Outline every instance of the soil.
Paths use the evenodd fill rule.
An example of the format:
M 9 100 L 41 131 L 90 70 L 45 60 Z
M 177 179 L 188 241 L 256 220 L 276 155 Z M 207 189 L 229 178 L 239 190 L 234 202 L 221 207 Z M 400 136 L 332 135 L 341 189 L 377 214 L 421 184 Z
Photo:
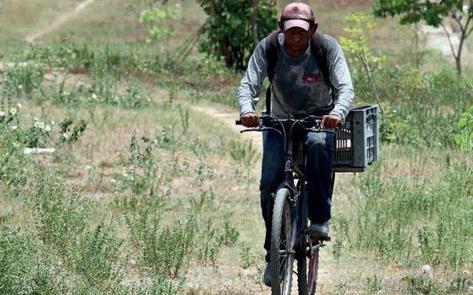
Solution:
M 36 32 L 34 32 L 26 37 L 25 40 L 29 43 L 33 43 L 38 39 L 39 39 L 43 36 L 53 31 L 69 20 L 77 15 L 85 8 L 94 2 L 96 0 L 86 0 L 82 2 L 72 11 L 64 14 L 55 20 L 54 19 L 53 23 L 44 28 L 42 28 Z

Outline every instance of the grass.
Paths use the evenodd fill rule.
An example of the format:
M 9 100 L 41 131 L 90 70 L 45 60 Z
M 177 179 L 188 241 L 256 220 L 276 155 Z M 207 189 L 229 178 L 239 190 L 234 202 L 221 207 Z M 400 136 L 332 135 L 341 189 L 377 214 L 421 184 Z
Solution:
M 43 41 L 57 41 L 58 38 L 69 37 L 73 41 L 89 40 L 90 43 L 111 43 L 115 44 L 132 43 L 146 39 L 146 30 L 138 21 L 136 15 L 136 5 L 131 1 L 118 0 L 118 1 L 107 0 L 105 1 L 97 1 L 89 6 L 76 18 L 72 20 L 57 30 L 45 36 Z M 189 32 L 196 32 L 202 22 L 204 15 L 198 4 L 193 1 L 188 0 L 180 2 L 182 14 L 186 16 L 177 22 L 170 24 L 166 24 L 174 29 L 177 32 L 170 42 L 173 44 L 182 40 L 189 36 Z
M 230 211 L 230 206 L 217 200 L 214 195 L 222 195 L 225 185 L 218 182 L 226 175 L 215 175 L 204 161 L 208 158 L 226 158 L 223 146 L 231 143 L 216 138 L 204 129 L 214 129 L 207 121 L 203 130 L 198 129 L 192 112 L 187 112 L 186 127 L 180 126 L 179 111 L 171 109 L 160 102 L 156 102 L 159 106 L 153 105 L 147 110 L 122 110 L 114 108 L 110 110 L 118 121 L 110 120 L 103 124 L 92 121 L 89 113 L 83 107 L 75 116 L 88 122 L 88 127 L 79 141 L 80 145 L 59 148 L 57 156 L 43 163 L 53 168 L 51 172 L 38 167 L 42 172 L 29 177 L 26 191 L 31 191 L 25 202 L 15 198 L 7 199 L 5 208 L 16 205 L 27 211 L 32 210 L 32 217 L 38 221 L 38 226 L 31 232 L 38 240 L 54 247 L 57 253 L 79 278 L 71 284 L 101 290 L 117 290 L 120 280 L 130 274 L 115 273 L 116 268 L 123 268 L 126 264 L 117 260 L 123 251 L 137 251 L 135 255 L 142 255 L 143 267 L 151 266 L 159 274 L 164 270 L 171 269 L 166 275 L 172 278 L 181 277 L 180 270 L 185 273 L 187 268 L 183 261 L 189 251 L 184 248 L 183 253 L 175 252 L 176 257 L 160 267 L 158 262 L 164 262 L 163 258 L 176 249 L 177 241 L 181 240 L 183 247 L 191 247 L 193 253 L 198 261 L 215 265 L 221 248 L 232 246 L 238 237 L 238 231 L 230 223 L 218 221 Z M 162 225 L 151 220 L 136 224 L 141 219 L 133 219 L 135 207 L 120 199 L 130 196 L 167 200 L 163 209 L 163 220 Z M 190 233 L 188 226 L 173 225 L 175 208 L 182 206 L 195 211 L 196 217 L 191 217 L 191 224 L 199 224 L 195 240 L 186 236 Z M 116 219 L 125 214 L 130 234 L 121 239 L 116 239 L 112 233 L 123 227 L 124 221 L 108 225 L 102 221 L 101 209 L 111 210 L 110 201 L 121 205 L 107 215 Z M 92 192 L 104 196 L 98 199 L 89 195 L 90 185 L 83 163 L 99 169 L 107 170 L 107 163 L 112 163 L 111 171 L 102 171 L 103 178 Z M 41 107 L 49 110 L 48 115 L 57 122 L 61 120 L 53 114 L 62 116 L 69 108 L 46 102 Z M 101 141 L 124 149 L 116 153 L 112 148 L 99 154 L 94 148 L 105 146 Z M 94 143 L 99 137 L 86 131 L 94 130 L 100 126 L 104 134 L 116 134 Z M 38 107 L 34 101 L 23 101 L 24 108 L 34 113 L 33 109 Z M 147 183 L 155 177 L 158 181 L 153 194 L 150 187 Z M 128 123 L 143 130 L 130 135 Z M 125 168 L 129 177 L 131 166 L 134 172 L 131 178 L 120 178 Z M 201 187 L 200 196 L 193 197 L 193 187 Z M 209 209 L 216 212 L 204 217 L 199 216 Z M 153 167 L 154 174 L 146 174 L 147 166 Z M 144 208 L 154 208 L 154 203 L 143 203 Z M 113 129 L 123 129 L 123 139 Z M 20 114 L 24 120 L 28 122 L 28 114 Z M 128 147 L 120 144 L 124 140 L 130 142 Z M 169 239 L 176 239 L 176 243 L 168 244 Z M 196 174 L 196 178 L 188 177 L 188 173 Z M 22 225 L 8 223 L 8 227 Z M 168 251 L 163 245 L 173 246 Z M 9 215 L 6 211 L 2 210 L 2 215 Z M 138 247 L 127 248 L 135 243 Z M 136 230 L 144 233 L 135 235 Z M 177 232 L 185 234 L 181 238 Z M 84 155 L 91 157 L 83 160 Z M 25 157 L 18 153 L 20 159 Z M 65 180 L 66 186 L 60 184 Z M 101 173 L 93 171 L 87 173 Z
M 194 53 L 186 63 L 172 68 L 150 52 L 155 47 L 139 43 L 144 33 L 124 1 L 96 1 L 76 18 L 42 38 L 38 46 L 7 57 L 32 61 L 26 66 L 15 65 L 2 74 L 1 105 L 6 114 L 1 117 L 0 169 L 0 262 L 0 293 L 64 293 L 73 288 L 80 293 L 145 294 L 257 294 L 266 290 L 261 287 L 263 224 L 260 214 L 257 179 L 260 159 L 256 146 L 245 141 L 209 113 L 199 110 L 196 105 L 234 113 L 234 88 L 240 75 L 227 72 L 220 64 Z M 383 294 L 402 293 L 421 294 L 466 293 L 471 283 L 471 219 L 471 155 L 458 152 L 450 141 L 456 114 L 471 101 L 469 79 L 459 82 L 446 72 L 419 77 L 414 73 L 406 79 L 391 73 L 405 88 L 384 87 L 386 95 L 396 93 L 403 99 L 391 101 L 393 108 L 389 129 L 396 139 L 382 148 L 382 160 L 362 175 L 338 175 L 334 196 L 333 239 L 322 254 L 321 292 L 337 294 Z M 366 2 L 360 1 L 355 8 L 330 2 L 318 4 L 321 25 L 336 20 L 328 32 L 339 32 L 343 24 L 342 14 L 366 8 Z M 195 2 L 185 2 L 183 8 L 187 17 L 180 24 L 172 46 L 177 45 L 203 21 L 201 13 Z M 52 155 L 23 155 L 22 148 L 29 145 L 53 146 L 58 150 Z M 373 36 L 393 36 L 385 33 L 398 26 L 384 19 Z M 406 48 L 403 44 L 391 47 L 389 39 L 374 37 L 397 52 Z M 418 98 L 426 107 L 419 107 L 411 102 L 420 93 L 426 93 Z M 423 274 L 425 264 L 433 268 L 433 272 Z M 451 82 L 442 88 L 444 78 Z M 412 123 L 423 128 L 411 129 Z

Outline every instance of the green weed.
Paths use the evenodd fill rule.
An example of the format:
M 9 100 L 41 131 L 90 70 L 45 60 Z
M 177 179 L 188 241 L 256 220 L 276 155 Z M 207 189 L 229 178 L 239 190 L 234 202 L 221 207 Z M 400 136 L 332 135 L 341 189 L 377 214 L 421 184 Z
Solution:
M 208 219 L 203 229 L 199 232 L 198 239 L 199 243 L 198 244 L 197 252 L 197 256 L 200 262 L 204 265 L 210 263 L 214 266 L 216 265 L 217 256 L 219 252 L 221 243 L 219 240 L 218 232 L 216 227 L 210 218 Z
M 434 280 L 428 277 L 419 275 L 413 275 L 403 278 L 403 280 L 407 285 L 407 289 L 408 287 L 409 294 L 441 294 L 439 288 Z
M 355 244 L 363 250 L 374 250 L 380 255 L 390 261 L 402 261 L 409 264 L 415 261 L 427 262 L 433 265 L 448 265 L 456 269 L 472 263 L 473 240 L 465 237 L 472 236 L 471 225 L 473 204 L 470 197 L 473 192 L 473 173 L 471 167 L 464 165 L 453 165 L 444 171 L 440 181 L 434 184 L 426 179 L 417 179 L 414 184 L 408 184 L 406 179 L 397 178 L 390 181 L 382 181 L 375 172 L 365 174 L 363 178 L 362 187 L 366 196 L 357 203 Z
M 59 81 L 51 85 L 43 86 L 40 90 L 44 100 L 50 100 L 54 103 L 58 105 L 64 105 L 77 106 L 81 104 L 84 98 L 86 91 L 84 84 L 79 84 L 76 89 L 66 89 L 66 83 L 68 76 L 66 73 L 61 81 Z
M 169 279 L 164 276 L 157 276 L 152 285 L 152 286 L 144 288 L 140 288 L 138 293 L 140 294 L 161 295 L 175 295 L 182 294 L 183 282 L 177 282 Z
M 191 202 L 191 207 L 193 212 L 200 213 L 206 208 L 210 208 L 212 206 L 215 199 L 215 194 L 213 191 L 203 190 L 205 191 L 201 191 L 198 197 L 192 197 Z
M 116 175 L 116 178 L 121 181 L 121 189 L 130 188 L 133 193 L 138 194 L 143 194 L 145 193 L 151 196 L 154 196 L 156 192 L 157 170 L 158 172 L 157 160 L 153 150 L 159 142 L 156 140 L 151 140 L 147 138 L 142 138 L 142 140 L 146 145 L 144 149 L 141 147 L 137 137 L 137 133 L 135 131 L 131 138 L 129 146 L 130 156 L 128 163 L 129 166 L 125 168 L 125 171 L 121 174 Z
M 24 130 L 23 137 L 23 143 L 25 147 L 29 147 L 33 148 L 40 147 L 46 147 L 49 142 L 49 138 L 54 126 L 54 122 L 44 122 L 35 118 L 33 125 L 28 128 Z
M 342 216 L 338 216 L 333 218 L 332 225 L 333 230 L 336 234 L 336 238 L 334 242 L 332 250 L 332 254 L 337 261 L 341 258 L 344 248 L 350 243 L 349 236 L 349 220 Z
M 38 64 L 30 62 L 23 62 L 21 63 L 15 63 L 14 65 L 7 67 L 4 76 L 4 80 L 2 86 L 6 95 L 13 95 L 17 98 L 22 98 L 24 97 L 30 99 L 37 90 L 38 92 L 43 82 L 44 74 L 44 69 Z
M 169 278 L 177 278 L 187 267 L 186 263 L 192 250 L 195 240 L 196 221 L 193 215 L 189 214 L 184 221 L 176 221 L 174 225 L 161 227 L 160 217 L 155 211 L 148 208 L 144 208 L 135 213 L 126 215 L 126 220 L 132 239 L 141 252 L 143 264 L 153 269 L 156 274 L 163 275 Z
M 252 252 L 252 247 L 243 242 L 242 242 L 240 246 L 240 264 L 243 269 L 246 269 L 256 264 L 256 258 L 255 256 Z
M 87 127 L 87 122 L 84 120 L 79 120 L 78 122 L 74 122 L 74 120 L 70 118 L 66 118 L 59 124 L 61 135 L 59 141 L 59 143 L 64 144 L 64 143 L 71 144 L 76 143 L 81 136 L 82 136 L 85 131 Z
M 29 161 L 23 153 L 22 132 L 18 128 L 16 116 L 15 118 L 10 115 L 6 118 L 0 116 L 0 119 L 4 119 L 5 121 L 0 123 L 0 181 L 10 190 L 13 195 L 17 195 L 27 180 L 28 166 Z
M 165 198 L 161 198 L 151 197 L 147 195 L 134 195 L 132 196 L 124 196 L 118 197 L 114 199 L 114 205 L 118 208 L 125 212 L 131 213 L 132 212 L 137 212 L 142 209 L 148 208 L 159 209 L 163 209 L 166 201 Z
M 72 264 L 77 273 L 81 274 L 89 285 L 104 291 L 109 290 L 121 280 L 120 271 L 118 261 L 119 252 L 123 241 L 117 238 L 112 227 L 108 226 L 101 222 L 93 230 L 89 230 L 84 233 L 73 247 L 71 252 L 72 258 Z
M 48 254 L 48 250 L 39 243 L 30 237 L 20 233 L 12 231 L 0 231 L 0 294 L 64 294 L 66 291 L 65 284 L 60 278 L 59 272 L 61 269 Z
M 228 216 L 223 219 L 225 219 L 224 224 L 224 228 L 223 226 L 224 231 L 220 238 L 222 245 L 228 246 L 232 246 L 237 242 L 239 235 L 239 233 L 235 227 L 231 224 L 229 220 L 230 216 Z
M 375 274 L 375 275 L 366 278 L 366 286 L 368 294 L 375 294 L 379 292 L 382 288 L 382 283 L 379 277 Z
M 468 278 L 468 276 L 464 274 L 457 274 L 453 279 L 447 287 L 446 289 L 446 293 L 466 293 L 471 289 L 473 282 L 471 278 L 472 277 Z
M 468 108 L 468 110 L 461 114 L 459 120 L 457 124 L 458 130 L 455 136 L 455 142 L 460 149 L 465 152 L 473 150 L 473 105 Z
M 200 262 L 204 264 L 210 264 L 215 267 L 218 255 L 221 250 L 223 246 L 233 246 L 237 242 L 239 234 L 237 230 L 233 227 L 227 219 L 225 221 L 223 227 L 223 231 L 221 225 L 215 223 L 209 218 L 205 223 L 204 227 L 198 231 L 197 244 L 196 243 L 197 251 L 197 256 Z
M 182 131 L 185 136 L 188 132 L 189 126 L 189 122 L 190 116 L 189 111 L 187 108 L 185 109 L 180 105 L 178 105 L 179 114 L 182 130 Z
M 37 222 L 37 234 L 40 239 L 47 244 L 54 245 L 56 250 L 62 255 L 66 255 L 86 228 L 88 219 L 90 212 L 90 203 L 80 197 L 77 193 L 66 191 L 62 179 L 54 173 L 43 168 L 35 172 L 32 181 L 33 187 L 29 193 L 33 207 L 33 214 Z

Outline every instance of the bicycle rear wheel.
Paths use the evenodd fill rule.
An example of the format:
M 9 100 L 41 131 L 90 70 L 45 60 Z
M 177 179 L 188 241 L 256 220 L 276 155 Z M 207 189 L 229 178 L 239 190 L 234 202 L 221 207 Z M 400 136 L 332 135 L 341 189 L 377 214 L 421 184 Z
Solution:
M 298 282 L 299 295 L 314 295 L 316 292 L 318 274 L 319 260 L 319 252 L 321 245 L 319 241 L 312 241 L 309 239 L 307 244 L 308 246 L 308 255 L 298 260 L 297 264 Z
M 289 200 L 290 194 L 289 190 L 285 188 L 282 188 L 277 191 L 274 203 L 272 221 L 271 244 L 270 256 L 271 262 L 270 262 L 272 281 L 272 295 L 287 295 L 291 293 L 291 288 L 293 268 L 294 256 L 293 245 L 294 247 L 295 233 L 296 227 L 292 217 L 292 208 Z

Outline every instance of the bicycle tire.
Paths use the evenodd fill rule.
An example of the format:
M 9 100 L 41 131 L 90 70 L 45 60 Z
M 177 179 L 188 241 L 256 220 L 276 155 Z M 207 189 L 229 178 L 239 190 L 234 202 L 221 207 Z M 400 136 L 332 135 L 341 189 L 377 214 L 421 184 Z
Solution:
M 298 290 L 300 295 L 312 295 L 316 294 L 317 281 L 318 277 L 319 257 L 319 253 L 320 247 L 316 245 L 315 250 L 309 250 L 309 257 L 305 257 L 297 261 L 298 286 Z M 313 244 L 310 244 L 311 249 Z M 309 262 L 309 265 L 306 263 Z
M 282 188 L 277 191 L 274 203 L 272 219 L 271 244 L 270 257 L 270 267 L 272 279 L 272 285 L 271 287 L 273 295 L 289 295 L 291 290 L 294 256 L 293 248 L 295 236 L 295 225 L 291 216 L 291 205 L 289 202 L 290 191 L 286 188 Z

